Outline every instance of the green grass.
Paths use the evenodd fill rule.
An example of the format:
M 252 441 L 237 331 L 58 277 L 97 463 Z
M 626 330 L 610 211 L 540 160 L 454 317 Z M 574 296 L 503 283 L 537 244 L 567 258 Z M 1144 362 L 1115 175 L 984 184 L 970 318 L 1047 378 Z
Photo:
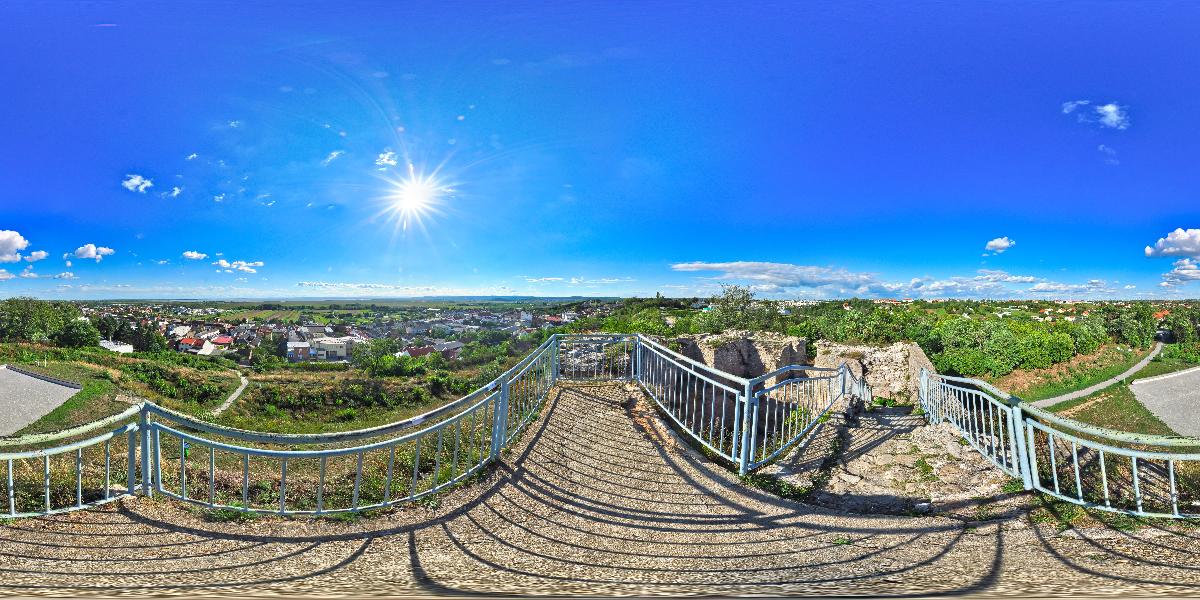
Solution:
M 1061 412 L 1084 404 L 1088 404 L 1085 408 L 1071 415 L 1073 419 L 1090 424 L 1121 431 L 1146 434 L 1175 435 L 1173 431 L 1137 400 L 1128 384 L 1118 383 L 1086 397 L 1056 404 L 1048 409 L 1052 412 Z
M 936 482 L 940 480 L 935 473 L 933 468 L 924 456 L 922 456 L 916 460 L 915 467 L 922 481 L 929 482 Z
M 1166 374 L 1199 366 L 1195 363 L 1178 357 L 1171 356 L 1171 346 L 1167 346 L 1162 353 L 1146 365 L 1147 366 L 1131 377 L 1130 381 Z
M 1064 376 L 1053 378 L 1044 378 L 1041 382 L 1023 389 L 1010 391 L 1024 400 L 1033 401 L 1055 397 L 1091 386 L 1122 374 L 1147 355 L 1145 351 L 1123 352 L 1115 348 L 1107 348 L 1105 352 L 1105 365 L 1082 369 L 1070 369 Z

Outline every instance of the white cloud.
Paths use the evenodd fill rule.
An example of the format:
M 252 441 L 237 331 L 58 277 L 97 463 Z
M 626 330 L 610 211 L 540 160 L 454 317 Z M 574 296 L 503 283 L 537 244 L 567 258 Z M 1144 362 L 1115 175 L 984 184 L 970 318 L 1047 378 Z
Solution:
M 202 260 L 207 258 L 209 256 L 207 254 L 192 250 L 182 252 L 182 257 L 189 260 Z
M 1114 102 L 1095 107 L 1095 110 L 1098 115 L 1100 124 L 1106 127 L 1122 130 L 1127 129 L 1130 123 L 1126 108 Z
M 380 153 L 375 161 L 375 164 L 381 167 L 386 168 L 390 166 L 396 166 L 398 163 L 395 152 L 386 148 L 384 152 Z
M 65 266 L 70 269 L 73 265 L 73 263 L 69 260 L 65 260 Z M 68 254 L 63 256 L 65 258 L 70 255 Z
M 853 272 L 838 268 L 775 263 L 741 261 L 725 263 L 692 262 L 672 265 L 672 270 L 687 272 L 714 271 L 721 273 L 716 278 L 703 278 L 709 282 L 721 280 L 746 284 L 754 291 L 774 295 L 788 293 L 814 298 L 823 297 L 830 298 L 854 296 L 914 297 L 933 298 L 955 297 L 996 298 L 1042 297 L 1055 294 L 1069 294 L 1073 296 L 1109 295 L 1116 291 L 1103 280 L 1094 279 L 1082 284 L 1061 283 L 1030 275 L 1011 274 L 1005 271 L 982 269 L 970 276 L 954 276 L 942 278 L 918 277 L 905 281 L 888 281 L 879 279 L 875 274 Z
M 93 259 L 97 262 L 100 262 L 104 256 L 108 256 L 116 253 L 113 249 L 88 243 L 76 249 L 73 254 L 74 258 L 85 259 Z
M 39 275 L 33 271 L 34 267 L 33 265 L 27 265 L 22 271 L 19 276 L 22 278 L 31 279 L 75 279 L 74 273 L 65 272 L 55 275 L 47 276 Z M 0 277 L 1 280 L 4 277 Z
M 1101 143 L 1097 148 L 1098 151 L 1106 155 L 1104 162 L 1111 165 L 1120 165 L 1120 160 L 1116 158 L 1117 151 L 1111 147 Z
M 718 271 L 722 273 L 717 279 L 734 279 L 780 287 L 816 287 L 832 285 L 847 287 L 856 289 L 878 283 L 874 275 L 863 273 L 854 273 L 846 270 L 827 267 L 798 265 L 784 263 L 737 261 L 717 263 L 700 262 L 680 263 L 671 266 L 672 270 L 684 272 Z
M 218 203 L 223 202 L 226 196 L 224 193 L 222 193 L 213 196 L 213 201 Z
M 145 193 L 151 187 L 153 187 L 153 181 L 138 174 L 127 174 L 125 179 L 121 182 L 123 187 L 130 191 L 141 193 Z
M 186 160 L 190 161 L 195 159 L 198 158 L 198 154 L 194 152 L 184 158 Z
M 327 157 L 320 163 L 324 166 L 328 166 L 332 162 L 345 153 L 343 150 L 336 150 L 329 153 Z
M 528 277 L 524 277 L 525 281 L 529 283 L 545 283 L 560 282 L 565 280 L 561 277 L 542 277 L 538 278 Z
M 1172 270 L 1162 275 L 1163 280 L 1159 285 L 1163 287 L 1174 287 L 1182 285 L 1192 281 L 1200 280 L 1200 264 L 1195 259 L 1189 258 L 1181 258 L 1173 263 Z
M 29 246 L 30 242 L 19 233 L 11 230 L 0 230 L 0 263 L 6 263 L 19 262 L 22 258 L 20 252 Z
M 999 254 L 1007 250 L 1016 245 L 1015 241 L 1006 236 L 989 240 L 985 246 L 985 250 Z
M 228 261 L 223 258 L 211 264 L 218 266 L 228 272 L 238 271 L 248 273 L 258 273 L 256 268 L 264 266 L 264 261 L 241 261 L 243 260 Z
M 30 252 L 31 253 L 24 257 L 24 261 L 25 260 L 30 263 L 39 261 L 44 259 L 48 257 L 49 253 L 45 251 L 39 251 Z
M 170 264 L 170 261 L 166 259 L 161 259 L 154 262 L 158 265 L 165 265 Z
M 1115 292 L 1104 280 L 1093 279 L 1081 284 L 1071 284 L 1049 281 L 1040 282 L 1030 287 L 1027 291 L 1034 294 L 1072 294 L 1084 296 L 1102 294 L 1109 294 Z
M 173 186 L 169 192 L 163 192 L 161 197 L 165 197 L 175 198 L 182 194 L 183 189 L 179 186 Z
M 1077 121 L 1081 123 L 1097 124 L 1104 127 L 1120 130 L 1126 130 L 1130 125 L 1130 121 L 1126 106 L 1121 105 L 1115 102 L 1111 102 L 1104 104 L 1094 104 L 1089 100 L 1076 100 L 1066 102 L 1061 105 L 1063 114 L 1075 114 Z M 1084 110 L 1083 107 L 1091 106 L 1090 110 Z
M 1137 286 L 1133 284 L 1126 284 L 1123 288 L 1123 289 L 1128 290 L 1136 289 Z
M 241 127 L 242 123 L 240 120 L 232 120 L 227 123 L 228 127 L 233 128 L 237 128 Z
M 1062 103 L 1062 114 L 1070 114 L 1076 110 L 1079 106 L 1085 106 L 1090 104 L 1090 100 L 1080 100 L 1076 101 L 1070 101 Z
M 16 277 L 11 273 L 4 269 L 0 269 L 0 281 L 8 280 Z
M 1160 238 L 1154 245 L 1145 247 L 1144 251 L 1145 257 L 1183 256 L 1200 257 L 1200 229 L 1187 229 L 1177 228 L 1164 238 Z

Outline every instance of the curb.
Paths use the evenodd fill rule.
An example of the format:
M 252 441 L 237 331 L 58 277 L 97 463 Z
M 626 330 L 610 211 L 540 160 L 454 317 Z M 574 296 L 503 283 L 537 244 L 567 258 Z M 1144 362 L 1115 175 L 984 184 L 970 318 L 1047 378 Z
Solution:
M 2 366 L 6 369 L 31 377 L 59 385 L 75 389 L 82 389 L 82 384 L 61 379 L 28 370 L 14 365 L 9 364 Z
M 1200 371 L 1200 366 L 1197 366 L 1183 370 L 1147 378 L 1138 379 L 1131 382 L 1131 385 L 1135 385 L 1165 379 L 1198 371 Z

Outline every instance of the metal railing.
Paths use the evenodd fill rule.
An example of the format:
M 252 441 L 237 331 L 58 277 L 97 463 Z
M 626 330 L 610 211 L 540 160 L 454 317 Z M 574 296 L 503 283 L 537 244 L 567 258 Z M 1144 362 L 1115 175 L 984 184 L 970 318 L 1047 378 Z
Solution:
M 947 421 L 954 426 L 970 446 L 1010 476 L 1021 477 L 1024 452 L 1017 407 L 1011 396 L 982 381 L 929 373 L 923 369 L 920 378 L 920 402 L 931 423 Z
M 42 434 L 0 440 L 0 449 L 18 447 L 26 449 L 18 451 L 0 451 L 0 461 L 5 465 L 6 517 L 23 517 L 58 513 L 104 504 L 134 492 L 137 480 L 136 475 L 138 419 L 141 407 L 135 406 L 121 413 L 78 427 L 51 434 Z
M 638 336 L 637 379 L 643 389 L 670 420 L 694 440 L 709 450 L 736 464 L 740 464 L 740 451 L 746 402 L 743 390 L 748 380 L 725 373 L 683 356 L 644 336 Z
M 1026 490 L 1035 490 L 1056 498 L 1090 508 L 1145 517 L 1200 518 L 1200 439 L 1172 436 L 1148 435 L 1117 431 L 1076 421 L 1034 406 L 978 380 L 933 374 L 921 371 L 920 401 L 930 423 L 949 422 L 970 445 L 1008 474 L 1022 479 Z
M 58 433 L 0 439 L 0 449 L 18 447 L 21 451 L 0 453 L 6 471 L 7 517 L 35 516 L 96 506 L 131 494 L 160 495 L 206 508 L 287 515 L 317 515 L 356 512 L 410 502 L 453 486 L 481 471 L 537 417 L 556 382 L 636 381 L 680 430 L 745 473 L 765 465 L 806 436 L 838 400 L 850 394 L 869 397 L 869 387 L 844 366 L 834 370 L 792 365 L 751 380 L 734 376 L 684 356 L 643 335 L 554 335 L 489 384 L 451 403 L 403 421 L 355 431 L 308 434 L 283 434 L 248 431 L 211 423 L 147 402 L 96 422 Z

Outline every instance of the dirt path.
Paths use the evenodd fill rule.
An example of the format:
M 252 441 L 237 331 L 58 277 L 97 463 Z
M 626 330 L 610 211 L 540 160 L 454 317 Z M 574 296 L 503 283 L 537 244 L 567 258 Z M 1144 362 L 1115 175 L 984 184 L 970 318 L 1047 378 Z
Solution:
M 1122 374 L 1086 388 L 1058 396 L 1033 402 L 1030 404 L 1040 408 L 1047 408 L 1056 404 L 1090 395 L 1130 377 L 1140 371 L 1155 357 L 1162 351 L 1164 345 L 1160 342 L 1156 342 L 1150 353 L 1140 361 Z
M 789 501 L 743 486 L 735 476 L 676 442 L 639 395 L 614 385 L 557 390 L 525 439 L 485 481 L 447 496 L 437 508 L 418 506 L 356 523 L 261 519 L 247 523 L 208 523 L 175 503 L 150 499 L 129 500 L 117 507 L 16 522 L 0 527 L 0 593 L 31 595 L 300 595 L 323 597 L 343 595 L 762 594 L 836 595 L 1008 593 L 1109 595 L 1200 592 L 1200 572 L 1194 564 L 1200 541 L 1195 533 L 1153 529 L 1136 534 L 1112 530 L 1058 533 L 1049 525 L 1031 525 L 1024 514 L 1002 514 L 992 521 L 974 522 L 948 518 L 850 514 Z
M 230 407 L 240 396 L 248 385 L 248 379 L 238 371 L 231 371 L 238 376 L 240 383 L 239 387 L 226 399 L 222 405 L 213 411 L 212 415 L 220 415 Z

